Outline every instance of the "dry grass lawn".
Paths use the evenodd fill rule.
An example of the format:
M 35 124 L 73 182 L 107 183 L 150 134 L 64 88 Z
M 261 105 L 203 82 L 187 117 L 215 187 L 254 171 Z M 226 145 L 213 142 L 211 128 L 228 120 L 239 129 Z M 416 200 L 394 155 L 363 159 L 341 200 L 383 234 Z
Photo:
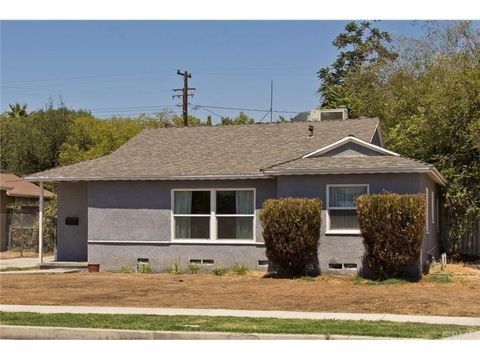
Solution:
M 264 278 L 263 274 L 251 273 L 245 276 L 200 274 L 185 274 L 181 275 L 161 274 L 82 273 L 54 275 L 0 275 L 0 304 L 84 305 L 89 306 L 120 306 L 243 309 L 333 312 L 350 312 L 418 314 L 461 316 L 480 316 L 480 270 L 460 265 L 449 265 L 445 276 L 438 268 L 434 268 L 430 274 L 417 283 L 379 284 L 371 284 L 345 277 L 321 276 L 316 278 L 294 279 L 284 279 Z

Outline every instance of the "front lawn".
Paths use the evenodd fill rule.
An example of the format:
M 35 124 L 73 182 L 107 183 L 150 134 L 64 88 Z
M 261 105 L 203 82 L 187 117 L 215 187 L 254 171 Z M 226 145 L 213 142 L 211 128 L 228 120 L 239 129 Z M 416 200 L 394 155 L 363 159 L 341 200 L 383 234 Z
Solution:
M 10 312 L 0 312 L 0 325 L 42 326 L 92 328 L 162 331 L 195 331 L 218 332 L 251 333 L 304 334 L 331 335 L 347 335 L 385 337 L 416 338 L 435 339 L 480 330 L 480 327 L 475 327 L 451 325 L 438 325 L 415 323 L 400 323 L 384 321 L 356 321 L 334 320 L 305 320 L 265 318 L 215 317 L 197 316 L 173 316 L 139 315 L 82 314 L 49 314 Z

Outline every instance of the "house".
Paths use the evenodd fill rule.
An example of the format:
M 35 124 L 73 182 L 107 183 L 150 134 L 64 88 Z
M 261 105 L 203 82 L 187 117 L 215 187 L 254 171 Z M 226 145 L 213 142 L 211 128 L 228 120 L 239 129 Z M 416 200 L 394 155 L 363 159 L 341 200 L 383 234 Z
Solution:
M 428 204 L 428 217 L 419 265 L 431 255 L 438 256 L 440 227 L 438 212 L 438 196 L 446 182 L 442 175 L 431 165 L 401 156 L 384 148 L 378 119 L 361 118 L 357 119 L 291 123 L 149 129 L 145 130 L 108 156 L 34 174 L 25 178 L 31 181 L 58 183 L 57 259 L 63 261 L 82 261 L 99 264 L 102 271 L 119 271 L 123 265 L 134 267 L 139 262 L 148 261 L 154 271 L 164 271 L 175 262 L 184 267 L 191 262 L 217 267 L 239 263 L 253 268 L 266 269 L 267 261 L 260 222 L 258 216 L 263 202 L 269 198 L 292 197 L 319 197 L 323 204 L 321 231 L 318 259 L 319 269 L 323 272 L 349 272 L 361 270 L 364 249 L 356 215 L 354 198 L 361 194 L 387 191 L 399 193 L 424 193 Z
M 33 226 L 38 210 L 38 201 L 41 189 L 36 185 L 30 182 L 24 180 L 14 174 L 0 173 L 0 192 L 1 196 L 0 205 L 0 251 L 6 251 L 8 246 L 9 221 L 7 214 L 7 205 L 14 203 L 18 204 L 17 214 L 28 214 L 21 219 L 28 220 L 25 222 L 32 222 L 28 226 Z M 44 198 L 49 199 L 55 195 L 51 192 L 46 190 L 44 192 Z

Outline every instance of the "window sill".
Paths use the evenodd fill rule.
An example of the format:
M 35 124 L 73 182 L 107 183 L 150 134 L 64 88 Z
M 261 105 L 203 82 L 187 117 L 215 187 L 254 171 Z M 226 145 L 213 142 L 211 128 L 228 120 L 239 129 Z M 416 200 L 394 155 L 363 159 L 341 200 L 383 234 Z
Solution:
M 327 230 L 325 233 L 325 235 L 361 235 L 361 231 L 359 230 Z
M 264 243 L 259 243 L 254 240 L 199 240 L 191 239 L 179 240 L 175 239 L 170 242 L 172 244 L 188 244 L 195 245 L 199 244 L 206 245 L 204 244 L 217 245 L 227 244 L 232 245 L 253 245 L 262 244 Z

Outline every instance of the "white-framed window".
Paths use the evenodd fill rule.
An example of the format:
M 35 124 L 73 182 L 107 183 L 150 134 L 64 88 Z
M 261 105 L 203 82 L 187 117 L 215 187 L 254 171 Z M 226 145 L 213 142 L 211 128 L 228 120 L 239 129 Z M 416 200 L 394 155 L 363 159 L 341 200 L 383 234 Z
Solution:
M 356 199 L 359 195 L 369 194 L 369 184 L 331 184 L 327 186 L 327 195 L 326 193 L 327 207 L 326 232 L 328 234 L 360 234 L 359 223 L 358 224 Z
M 255 189 L 172 189 L 172 242 L 210 242 L 214 241 L 225 242 L 238 242 L 255 241 Z
M 428 186 L 425 190 L 426 203 L 425 204 L 426 213 L 425 216 L 426 229 L 426 233 L 428 236 L 429 232 L 429 189 Z
M 435 192 L 433 191 L 431 191 L 431 221 L 433 225 L 435 222 L 435 213 L 436 215 L 435 208 Z

